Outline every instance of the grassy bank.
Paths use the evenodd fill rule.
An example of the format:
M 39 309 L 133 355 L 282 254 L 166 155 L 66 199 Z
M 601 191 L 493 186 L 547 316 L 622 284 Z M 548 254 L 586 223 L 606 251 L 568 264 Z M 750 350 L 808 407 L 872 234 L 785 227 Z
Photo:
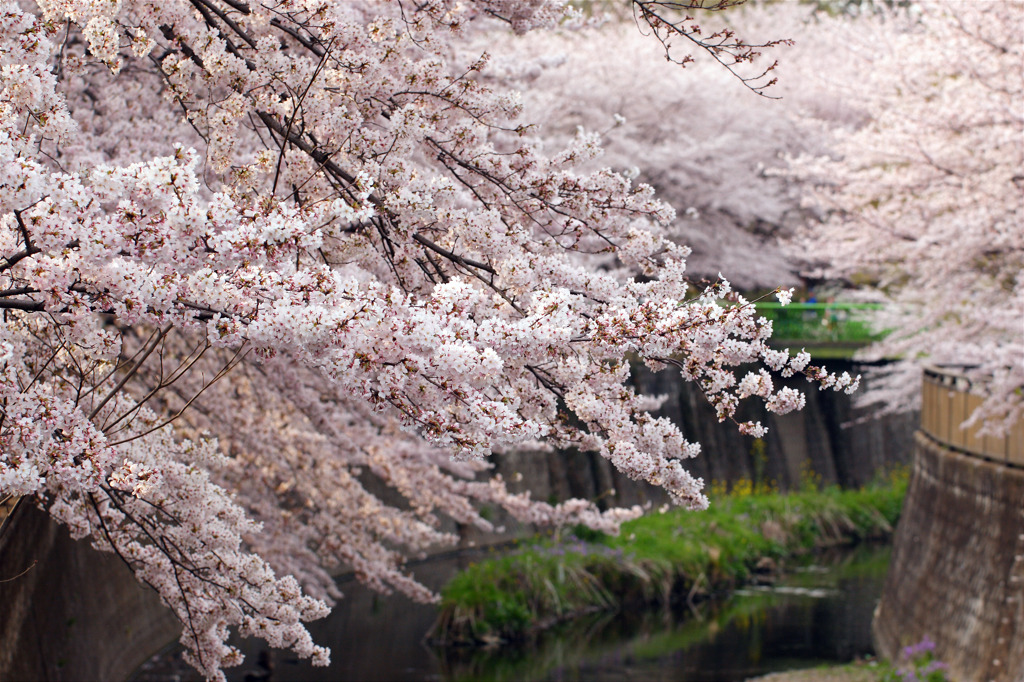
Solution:
M 540 539 L 510 555 L 480 562 L 458 575 L 442 590 L 442 611 L 433 638 L 446 643 L 475 643 L 520 639 L 560 621 L 585 613 L 633 605 L 654 605 L 695 599 L 758 579 L 769 579 L 781 559 L 823 547 L 889 537 L 900 512 L 908 478 L 903 472 L 877 484 L 859 490 L 811 489 L 785 494 L 756 490 L 740 485 L 727 494 L 717 490 L 708 512 L 695 513 L 678 510 L 651 514 L 624 525 L 620 537 L 603 536 L 580 528 L 573 537 Z
M 870 598 L 842 608 L 847 596 L 874 592 L 869 585 L 883 578 L 890 559 L 889 547 L 882 543 L 864 543 L 787 559 L 785 575 L 780 575 L 773 585 L 731 591 L 717 598 L 665 608 L 627 608 L 620 610 L 603 610 L 565 620 L 550 628 L 499 646 L 451 646 L 435 648 L 453 682 L 476 680 L 503 682 L 562 678 L 583 680 L 597 677 L 640 680 L 658 678 L 666 668 L 674 670 L 680 679 L 722 677 L 726 667 L 733 680 L 779 668 L 780 659 L 796 661 L 803 657 L 817 658 L 830 648 L 828 630 L 850 618 L 861 622 L 874 608 Z M 865 643 L 861 632 L 842 635 L 843 647 Z M 820 609 L 843 616 L 815 618 Z M 719 659 L 724 649 L 732 652 L 727 661 Z

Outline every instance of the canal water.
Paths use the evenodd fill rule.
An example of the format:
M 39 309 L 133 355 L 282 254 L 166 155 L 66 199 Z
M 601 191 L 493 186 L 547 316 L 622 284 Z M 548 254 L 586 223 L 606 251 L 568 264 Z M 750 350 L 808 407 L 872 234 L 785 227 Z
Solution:
M 767 673 L 849 661 L 872 652 L 869 625 L 882 588 L 890 552 L 888 546 L 864 545 L 789 562 L 786 574 L 772 585 L 745 587 L 728 596 L 678 608 L 592 615 L 550 630 L 528 644 L 475 648 L 438 648 L 424 642 L 436 615 L 436 607 L 415 604 L 401 596 L 382 597 L 349 580 L 340 585 L 346 595 L 328 618 L 310 626 L 315 641 L 332 648 L 332 666 L 317 669 L 282 652 L 268 651 L 258 642 L 238 643 L 247 657 L 242 666 L 225 671 L 230 682 L 321 680 L 365 682 L 406 680 L 410 682 L 480 680 L 508 681 L 531 680 L 606 682 L 629 680 L 685 682 L 732 682 Z M 173 646 L 144 665 L 132 679 L 136 682 L 182 682 L 202 679 L 180 662 L 179 650 Z M 430 587 L 438 588 L 466 563 L 481 556 L 454 555 L 425 562 L 416 567 L 415 574 Z

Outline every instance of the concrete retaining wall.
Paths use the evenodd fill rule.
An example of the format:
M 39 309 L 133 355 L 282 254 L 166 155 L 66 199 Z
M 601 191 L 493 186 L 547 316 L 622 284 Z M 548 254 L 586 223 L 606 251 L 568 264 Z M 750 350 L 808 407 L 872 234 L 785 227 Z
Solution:
M 0 681 L 26 681 L 121 680 L 162 647 L 177 637 L 180 627 L 170 611 L 161 605 L 155 592 L 139 584 L 127 568 L 115 555 L 95 551 L 86 542 L 72 541 L 66 529 L 51 521 L 47 514 L 29 504 L 19 504 L 0 528 Z
M 878 653 L 895 660 L 903 646 L 916 643 L 927 636 L 937 643 L 936 655 L 949 664 L 953 679 L 963 682 L 1024 682 L 1024 470 L 957 453 L 944 448 L 920 432 L 916 435 L 914 467 L 901 521 L 895 535 L 892 562 L 873 628 Z

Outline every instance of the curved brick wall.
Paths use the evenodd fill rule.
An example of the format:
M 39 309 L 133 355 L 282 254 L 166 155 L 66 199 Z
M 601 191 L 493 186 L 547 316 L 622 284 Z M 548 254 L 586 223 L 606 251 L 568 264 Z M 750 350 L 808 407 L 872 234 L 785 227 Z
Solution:
M 896 660 L 902 646 L 921 641 L 926 635 L 936 642 L 938 656 L 949 664 L 952 677 L 963 682 L 1024 682 L 1024 470 L 949 451 L 918 432 L 913 472 L 901 520 L 896 532 L 892 562 L 873 626 L 878 653 Z
M 71 540 L 66 529 L 51 521 L 48 515 L 31 505 L 20 504 L 0 528 L 0 681 L 124 680 L 128 674 L 175 637 L 181 628 L 169 610 L 161 605 L 155 592 L 140 585 L 116 556 L 95 551 L 86 543 Z

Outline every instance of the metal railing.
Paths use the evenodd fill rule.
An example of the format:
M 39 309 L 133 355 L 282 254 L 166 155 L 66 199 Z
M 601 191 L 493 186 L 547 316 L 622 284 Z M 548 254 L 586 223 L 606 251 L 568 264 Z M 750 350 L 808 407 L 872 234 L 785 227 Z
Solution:
M 809 343 L 829 344 L 834 343 L 865 345 L 883 336 L 873 332 L 866 320 L 866 312 L 880 308 L 879 304 L 861 303 L 793 303 L 783 306 L 779 303 L 765 301 L 756 304 L 758 314 L 773 322 L 773 338 L 782 341 L 798 341 Z
M 960 368 L 926 367 L 923 374 L 921 423 L 921 430 L 940 443 L 952 449 L 1013 466 L 1024 467 L 1024 422 L 1017 423 L 1005 436 L 978 435 L 980 426 L 964 429 L 959 428 L 983 401 L 980 388 Z

